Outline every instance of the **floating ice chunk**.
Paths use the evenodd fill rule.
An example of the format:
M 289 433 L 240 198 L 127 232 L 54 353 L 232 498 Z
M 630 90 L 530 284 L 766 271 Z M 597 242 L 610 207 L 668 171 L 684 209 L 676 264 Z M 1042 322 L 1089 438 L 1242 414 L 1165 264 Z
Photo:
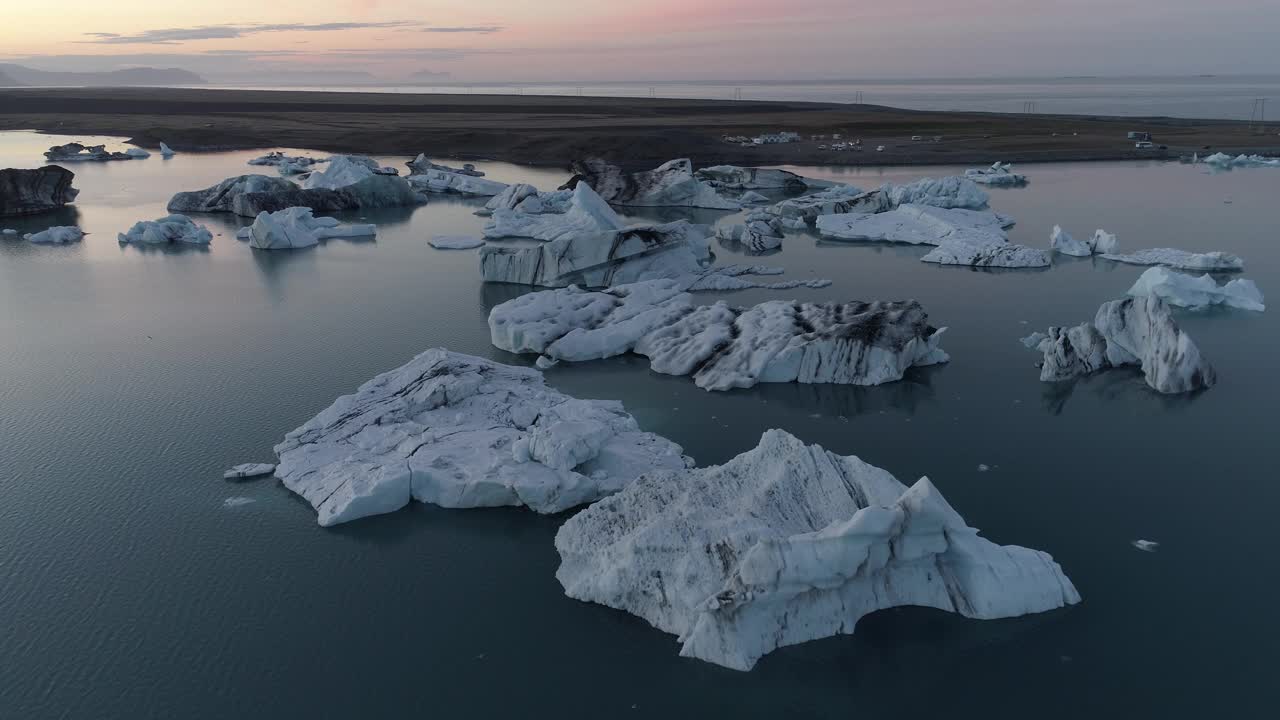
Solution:
M 253 478 L 268 475 L 274 472 L 276 465 L 268 463 L 248 463 L 235 466 L 224 472 L 223 479 L 236 480 Z
M 1154 541 L 1140 539 L 1132 542 L 1131 544 L 1137 549 L 1147 552 L 1154 552 L 1159 548 L 1159 543 Z
M 342 225 L 337 219 L 329 217 L 314 217 L 311 208 L 295 207 L 272 213 L 264 212 L 260 213 L 250 228 L 248 239 L 251 247 L 268 250 L 301 248 L 316 245 L 321 240 L 335 238 L 368 237 L 376 234 L 376 226 L 371 224 Z
M 1040 249 L 1003 242 L 997 242 L 974 235 L 963 234 L 953 236 L 945 240 L 921 258 L 922 262 L 989 268 L 1029 268 L 1046 267 L 1051 264 L 1049 253 Z
M 540 246 L 511 248 L 488 245 L 481 250 L 481 272 L 485 282 L 502 282 L 553 287 L 563 287 L 574 284 L 592 287 L 603 287 L 649 279 L 676 277 L 698 272 L 711 263 L 707 226 L 680 221 L 660 225 L 640 225 L 618 230 L 568 233 Z M 493 219 L 498 219 L 503 211 L 497 211 Z
M 1077 257 L 1086 257 L 1092 255 L 1093 251 L 1086 243 L 1076 240 L 1060 226 L 1055 225 L 1051 234 L 1051 248 L 1055 251 L 1064 254 Z
M 1196 277 L 1157 266 L 1147 269 L 1129 290 L 1127 295 L 1159 298 L 1172 305 L 1197 309 L 1215 305 L 1223 305 L 1246 310 L 1265 311 L 1264 296 L 1253 281 L 1241 278 L 1233 279 L 1221 287 L 1209 274 Z
M 489 316 L 492 343 L 504 351 L 538 353 L 555 360 L 584 361 L 632 352 L 649 357 L 653 371 L 676 375 L 692 375 L 697 385 L 711 391 L 750 387 L 760 382 L 788 382 L 872 385 L 899 380 L 909 367 L 945 362 L 950 358 L 937 346 L 943 332 L 929 325 L 924 311 L 917 302 L 833 303 L 766 302 L 750 308 L 732 308 L 724 303 L 694 307 L 680 279 L 633 283 L 596 292 L 575 288 L 531 293 L 494 307 Z
M 127 232 L 118 234 L 118 241 L 122 244 L 137 244 L 158 245 L 178 242 L 202 245 L 211 243 L 212 234 L 206 227 L 197 224 L 185 215 L 174 214 L 151 221 L 138 221 Z
M 888 200 L 890 207 L 896 207 L 907 204 L 927 205 L 947 209 L 984 210 L 988 208 L 989 195 L 968 178 L 956 176 L 950 176 L 941 178 L 926 178 L 904 185 L 884 185 L 880 191 Z
M 713 187 L 694 176 L 691 162 L 687 159 L 672 160 L 651 171 L 627 173 L 617 166 L 597 158 L 573 163 L 574 178 L 568 183 L 575 186 L 584 182 L 589 185 L 608 203 L 623 206 L 652 207 L 683 207 L 734 210 L 741 208 L 738 202 L 720 196 Z
M 1170 248 L 1156 248 L 1140 250 L 1129 254 L 1119 254 L 1107 253 L 1099 256 L 1106 260 L 1138 265 L 1161 265 L 1179 269 L 1217 272 L 1230 271 L 1243 271 L 1245 262 L 1238 256 L 1218 251 L 1203 253 L 1196 253 Z
M 126 149 L 125 154 L 135 159 L 145 159 L 150 157 L 151 153 L 142 148 L 135 147 Z
M 1100 307 L 1093 322 L 1070 328 L 1050 327 L 1047 338 L 1036 347 L 1043 355 L 1040 380 L 1047 382 L 1065 380 L 1105 369 L 1129 365 L 1141 365 L 1147 385 L 1162 393 L 1184 393 L 1211 387 L 1216 381 L 1216 373 L 1187 334 L 1180 329 L 1162 300 L 1146 296 L 1106 302 Z
M 433 247 L 439 249 L 471 249 L 484 246 L 486 242 L 480 238 L 472 236 L 452 235 L 436 235 L 427 242 Z
M 1114 253 L 1118 248 L 1117 236 L 1102 229 L 1097 229 L 1094 234 L 1090 242 L 1090 247 L 1092 252 L 1101 254 Z
M 473 164 L 464 164 L 461 169 L 435 163 L 428 159 L 424 153 L 419 153 L 414 160 L 406 162 L 411 174 L 418 174 L 433 170 L 473 177 L 484 177 L 485 173 L 476 169 Z
M 769 198 L 762 194 L 754 191 L 747 191 L 738 198 L 739 203 L 745 206 L 750 205 L 764 204 L 769 202 Z
M 1041 332 L 1035 332 L 1019 340 L 1027 349 L 1037 349 L 1044 340 L 1048 339 L 1048 335 Z
M 759 254 L 780 248 L 784 237 L 782 223 L 778 217 L 762 210 L 755 210 L 748 214 L 742 224 L 721 225 L 717 227 L 716 234 L 719 239 L 732 244 L 739 245 L 749 254 Z
M 242 496 L 235 496 L 224 499 L 223 506 L 228 509 L 247 505 L 255 502 L 254 499 Z
M 851 456 L 841 456 L 802 442 L 782 430 L 769 430 L 756 447 L 717 467 L 650 471 L 621 492 L 573 516 L 561 528 L 554 543 L 562 561 L 556 575 L 569 597 L 624 610 L 679 638 L 680 654 L 739 670 L 750 670 L 759 658 L 777 648 L 854 631 L 859 618 L 877 610 L 906 605 L 932 607 L 979 619 L 1013 617 L 1078 604 L 1080 595 L 1049 554 L 1016 546 L 1000 546 L 978 536 L 925 477 L 909 489 L 887 472 Z
M 977 183 L 997 187 L 1016 187 L 1026 185 L 1028 181 L 1027 176 L 1012 172 L 1012 164 L 995 162 L 989 168 L 973 169 L 965 170 L 965 177 Z
M 414 188 L 422 191 L 434 193 L 446 193 L 476 196 L 495 196 L 503 192 L 508 186 L 503 183 L 474 176 L 441 170 L 429 169 L 410 175 L 407 179 Z
M 314 158 L 306 156 L 289 156 L 279 151 L 275 151 L 263 156 L 249 160 L 248 165 L 263 166 L 275 166 L 280 175 L 287 176 L 301 174 L 313 171 L 316 164 L 329 162 L 329 158 Z
M 35 215 L 58 209 L 75 199 L 80 191 L 72 187 L 74 173 L 62 167 L 50 165 L 35 169 L 0 169 L 0 217 Z
M 65 244 L 79 242 L 85 234 L 81 228 L 74 226 L 54 226 L 38 232 L 25 234 L 23 239 L 36 244 Z
M 938 245 L 949 239 L 960 236 L 971 238 L 983 244 L 1002 244 L 1008 242 L 1004 229 L 1009 220 L 993 212 L 961 209 L 948 209 L 908 203 L 890 211 L 872 214 L 856 213 L 825 215 L 817 218 L 816 227 L 823 239 L 834 240 L 897 242 L 912 244 Z
M 227 179 L 205 190 L 176 193 L 167 206 L 170 212 L 231 212 L 242 217 L 255 217 L 262 212 L 274 212 L 293 207 L 308 207 L 317 212 L 331 212 L 344 210 L 411 206 L 426 202 L 425 196 L 413 190 L 403 178 L 387 175 L 371 175 L 349 185 L 335 189 L 302 189 L 287 179 L 262 175 L 244 175 Z
M 1233 156 L 1222 153 L 1216 153 L 1204 158 L 1203 162 L 1217 169 L 1224 170 L 1247 167 L 1280 167 L 1280 158 L 1267 157 L 1255 154 L 1251 155 L 1243 154 Z
M 16 236 L 20 233 L 15 229 L 10 228 L 6 228 L 0 231 L 0 235 L 9 236 Z
M 549 211 L 540 200 L 535 206 L 530 201 L 531 196 L 526 196 L 512 208 L 496 207 L 483 229 L 484 238 L 492 239 L 524 237 L 547 241 L 552 241 L 586 234 L 597 235 L 603 232 L 621 230 L 627 224 L 588 184 L 580 183 L 574 189 L 568 202 Z
M 813 189 L 825 189 L 837 184 L 833 182 L 804 177 L 786 170 L 766 168 L 743 167 L 728 165 L 719 165 L 701 169 L 695 172 L 696 178 L 719 190 L 743 190 L 780 189 L 795 192 Z
M 395 175 L 399 172 L 393 168 L 382 167 L 374 159 L 364 156 L 336 155 L 330 158 L 324 170 L 314 171 L 302 182 L 303 189 L 327 189 L 334 190 L 348 186 L 375 175 Z
M 326 526 L 396 510 L 412 500 L 454 508 L 524 505 L 540 513 L 556 513 L 618 491 L 644 471 L 685 468 L 686 462 L 679 445 L 641 429 L 617 401 L 575 399 L 547 387 L 539 371 L 505 365 L 436 348 L 423 353 L 401 367 L 375 377 L 287 435 L 275 450 L 280 459 L 275 476 L 316 508 L 320 525 Z
M 105 145 L 87 146 L 80 143 L 73 142 L 64 145 L 54 146 L 44 153 L 45 157 L 52 162 L 100 162 L 139 159 L 137 155 L 126 152 L 113 152 L 105 150 Z
M 988 472 L 991 467 L 986 464 L 979 464 L 977 467 L 978 472 Z
M 768 212 L 779 217 L 785 226 L 792 229 L 801 229 L 815 222 L 820 216 L 851 213 L 867 213 L 880 212 L 888 209 L 887 202 L 879 192 L 865 193 L 858 188 L 850 185 L 839 185 L 819 192 L 781 201 L 767 208 Z
M 177 153 L 165 143 L 161 142 L 159 146 L 159 150 L 163 158 L 171 158 Z

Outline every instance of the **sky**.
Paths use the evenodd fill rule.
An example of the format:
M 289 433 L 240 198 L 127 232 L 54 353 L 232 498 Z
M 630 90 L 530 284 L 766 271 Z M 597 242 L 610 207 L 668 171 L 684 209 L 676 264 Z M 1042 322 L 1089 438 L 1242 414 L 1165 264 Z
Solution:
M 98 70 L 143 66 L 184 68 L 216 81 L 249 80 L 279 74 L 332 76 L 337 72 L 363 72 L 388 82 L 414 79 L 445 82 L 766 81 L 855 78 L 1053 77 L 1087 75 L 1272 74 L 1280 72 L 1280 0 L 816 0 L 221 0 L 211 3 L 140 0 L 65 0 L 38 2 L 12 0 L 0 25 L 0 60 L 53 70 Z

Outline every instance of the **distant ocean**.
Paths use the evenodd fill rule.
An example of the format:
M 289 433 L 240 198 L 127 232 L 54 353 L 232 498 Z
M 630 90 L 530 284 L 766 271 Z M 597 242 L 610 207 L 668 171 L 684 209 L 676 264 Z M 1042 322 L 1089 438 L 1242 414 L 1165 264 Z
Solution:
M 724 83 L 690 82 L 547 84 L 486 83 L 409 86 L 333 86 L 277 87 L 273 89 L 398 93 L 455 93 L 574 96 L 805 101 L 876 104 L 911 109 L 1099 115 L 1160 116 L 1248 120 L 1260 110 L 1255 100 L 1266 99 L 1265 116 L 1280 121 L 1280 75 L 1268 76 L 1230 76 L 1026 79 L 1003 79 L 823 81 L 788 83 Z

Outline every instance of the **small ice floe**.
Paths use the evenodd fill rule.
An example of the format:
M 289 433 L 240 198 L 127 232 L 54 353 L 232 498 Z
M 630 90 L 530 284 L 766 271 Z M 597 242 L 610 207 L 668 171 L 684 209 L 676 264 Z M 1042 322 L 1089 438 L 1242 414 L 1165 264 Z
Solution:
M 206 227 L 197 224 L 185 215 L 174 214 L 152 221 L 138 221 L 127 232 L 118 234 L 118 243 L 125 244 L 162 245 L 174 243 L 186 243 L 200 245 L 207 245 L 211 242 L 212 234 Z
M 234 480 L 248 479 L 268 475 L 274 472 L 276 465 L 268 463 L 245 463 L 233 467 L 223 473 L 223 479 Z
M 1220 170 L 1226 170 L 1249 167 L 1280 167 L 1280 157 L 1270 157 L 1254 154 L 1250 155 L 1244 154 L 1233 156 L 1223 153 L 1216 153 L 1203 159 L 1202 162 Z
M 81 228 L 74 226 L 54 226 L 42 231 L 25 234 L 23 239 L 36 244 L 65 244 L 78 242 L 86 235 Z
M 172 149 L 165 143 L 161 142 L 159 146 L 159 150 L 163 158 L 171 158 L 177 153 Z
M 1045 333 L 1039 332 L 1035 332 L 1019 340 L 1027 349 L 1034 349 L 1039 347 L 1040 343 L 1047 339 L 1049 337 Z
M 242 506 L 256 502 L 251 498 L 243 496 L 234 496 L 224 499 L 223 504 L 224 508 L 233 508 Z
M 1159 542 L 1142 539 L 1132 541 L 1131 545 L 1135 548 L 1145 552 L 1155 552 L 1159 546 Z
M 1127 293 L 1132 296 L 1156 297 L 1176 306 L 1197 309 L 1218 305 L 1260 312 L 1265 310 L 1264 298 L 1254 281 L 1241 278 L 1234 279 L 1221 286 L 1208 274 L 1196 277 L 1157 266 L 1150 268 L 1143 273 Z
M 1014 173 L 1010 163 L 995 162 L 989 168 L 969 169 L 965 171 L 965 177 L 977 183 L 995 187 L 1019 187 L 1027 184 L 1028 180 L 1025 175 Z
M 1111 261 L 1137 265 L 1161 265 L 1178 269 L 1211 272 L 1229 272 L 1244 271 L 1244 261 L 1238 256 L 1218 251 L 1196 253 L 1170 248 L 1154 248 L 1140 250 L 1127 254 L 1104 253 L 1099 257 Z
M 1118 248 L 1117 236 L 1102 229 L 1098 229 L 1088 241 L 1078 241 L 1060 226 L 1055 225 L 1051 233 L 1051 249 L 1062 254 L 1079 257 L 1085 257 L 1098 253 L 1112 253 Z
M 471 249 L 483 246 L 486 242 L 479 237 L 458 235 L 436 235 L 427 242 L 430 246 L 437 249 Z
M 142 148 L 134 147 L 126 150 L 125 153 L 131 157 L 137 159 L 145 159 L 150 157 L 151 153 Z
M 45 157 L 51 162 L 100 162 L 138 159 L 140 156 L 126 152 L 113 152 L 105 150 L 105 145 L 88 146 L 75 142 L 63 145 L 54 146 L 44 153 Z
M 371 224 L 342 225 L 337 219 L 329 217 L 314 217 L 311 209 L 304 207 L 291 207 L 274 213 L 262 211 L 249 229 L 248 238 L 251 247 L 265 250 L 294 249 L 317 245 L 320 240 L 335 238 L 370 237 L 376 235 L 376 226 Z
M 6 229 L 0 230 L 0 235 L 9 236 L 16 236 L 19 234 L 17 230 L 9 228 L 4 228 Z
M 992 468 L 986 464 L 980 464 L 976 467 L 978 472 L 987 472 Z

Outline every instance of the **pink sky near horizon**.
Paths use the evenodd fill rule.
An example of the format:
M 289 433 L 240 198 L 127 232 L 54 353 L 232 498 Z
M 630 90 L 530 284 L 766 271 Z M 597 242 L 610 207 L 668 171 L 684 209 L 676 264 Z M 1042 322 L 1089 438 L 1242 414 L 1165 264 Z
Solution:
M 899 0 L 890 3 L 855 0 L 651 0 L 644 2 L 607 2 L 600 0 L 499 0 L 464 4 L 451 0 L 346 0 L 324 4 L 301 0 L 223 0 L 215 5 L 183 3 L 158 5 L 152 0 L 66 0 L 42 5 L 26 3 L 7 9 L 0 30 L 0 58 L 52 69 L 103 69 L 141 65 L 168 65 L 212 75 L 303 69 L 367 71 L 391 81 L 421 70 L 449 73 L 457 81 L 777 79 L 836 77 L 944 77 L 1010 75 L 1253 73 L 1280 71 L 1280 45 L 1272 39 L 1280 21 L 1280 4 L 1271 0 L 1134 0 L 1123 4 L 1108 0 Z M 193 37 L 167 42 L 153 32 L 228 25 L 243 29 L 238 37 Z M 253 25 L 338 23 L 363 25 L 336 30 L 255 31 Z M 111 33 L 121 37 L 99 38 L 88 33 Z

